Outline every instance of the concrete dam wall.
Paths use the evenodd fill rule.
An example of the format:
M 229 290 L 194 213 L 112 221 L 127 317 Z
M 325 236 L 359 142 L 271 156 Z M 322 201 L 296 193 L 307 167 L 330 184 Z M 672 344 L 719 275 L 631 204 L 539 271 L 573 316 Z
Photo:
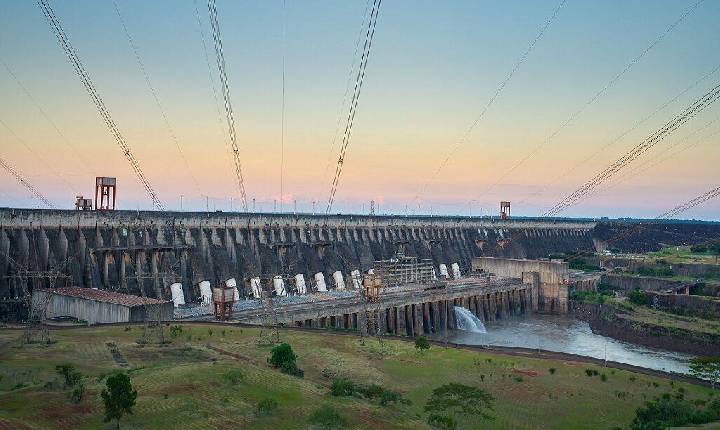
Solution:
M 246 214 L 122 211 L 106 212 L 0 209 L 0 297 L 22 297 L 33 283 L 20 276 L 18 267 L 34 271 L 57 268 L 70 276 L 69 285 L 122 291 L 138 294 L 141 288 L 148 297 L 170 297 L 169 285 L 176 281 L 182 283 L 186 300 L 198 299 L 198 282 L 208 280 L 213 283 L 235 277 L 241 290 L 245 280 L 255 276 L 281 274 L 303 274 L 310 286 L 316 273 L 323 273 L 327 284 L 332 287 L 332 274 L 338 270 L 347 275 L 353 270 L 368 271 L 376 260 L 391 258 L 399 250 L 422 259 L 431 259 L 438 273 L 439 266 L 457 263 L 464 274 L 468 272 L 473 257 L 486 256 L 537 258 L 556 252 L 593 249 L 593 240 L 590 233 L 596 223 L 583 221 L 490 220 L 455 217 L 323 216 L 280 214 Z M 179 279 L 170 279 L 170 273 L 178 274 Z

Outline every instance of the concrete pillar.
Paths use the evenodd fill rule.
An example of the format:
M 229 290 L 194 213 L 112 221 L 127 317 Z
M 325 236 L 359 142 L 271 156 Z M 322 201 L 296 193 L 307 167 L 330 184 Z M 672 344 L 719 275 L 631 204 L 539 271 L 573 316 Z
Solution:
M 438 302 L 439 326 L 438 333 L 446 334 L 448 328 L 447 317 L 447 302 L 444 300 Z
M 396 334 L 401 336 L 407 334 L 406 329 L 406 325 L 405 306 L 398 306 L 396 310 L 397 312 L 396 316 L 397 320 L 396 325 L 397 329 L 396 330 Z
M 414 336 L 419 336 L 423 334 L 423 319 L 422 304 L 413 304 L 414 326 Z
M 439 314 L 440 314 L 438 302 L 435 301 L 430 303 L 430 316 L 432 331 L 434 333 L 440 333 L 440 327 Z
M 398 334 L 397 321 L 397 308 L 395 307 L 390 307 L 388 310 L 388 329 L 389 333 L 396 335 Z
M 387 313 L 388 315 L 387 309 L 382 308 L 378 312 L 378 333 L 379 335 L 383 335 L 387 333 Z
M 422 304 L 423 319 L 422 317 L 423 325 L 423 332 L 428 334 L 433 332 L 432 326 L 430 306 L 430 302 L 426 302 Z

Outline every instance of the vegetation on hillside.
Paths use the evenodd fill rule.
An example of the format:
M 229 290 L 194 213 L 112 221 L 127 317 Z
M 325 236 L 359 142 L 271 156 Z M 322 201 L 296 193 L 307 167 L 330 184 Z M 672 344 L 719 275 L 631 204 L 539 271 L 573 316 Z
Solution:
M 56 330 L 53 334 L 56 344 L 20 346 L 17 340 L 22 331 L 6 330 L 0 332 L 0 428 L 102 429 L 104 402 L 100 394 L 115 371 L 122 368 L 137 396 L 129 414 L 121 416 L 122 428 L 150 428 L 160 430 L 179 430 L 195 428 L 293 429 L 322 428 L 361 428 L 430 430 L 429 411 L 424 410 L 435 390 L 451 382 L 482 390 L 492 396 L 492 420 L 469 418 L 458 411 L 445 415 L 463 429 L 553 428 L 561 429 L 628 427 L 636 416 L 635 411 L 653 399 L 683 387 L 685 400 L 693 404 L 705 401 L 705 409 L 712 399 L 711 389 L 646 375 L 559 360 L 546 360 L 435 346 L 419 355 L 411 341 L 365 339 L 326 332 L 283 332 L 282 339 L 290 345 L 296 366 L 304 370 L 304 379 L 287 374 L 268 362 L 273 348 L 257 344 L 258 329 L 225 327 L 226 336 L 209 335 L 208 328 L 220 333 L 217 325 L 183 324 L 170 345 L 138 347 L 136 340 L 142 328 L 138 326 L 122 327 L 100 327 Z M 56 374 L 55 365 L 68 362 L 81 374 L 87 390 L 78 404 L 69 403 L 62 375 Z M 349 381 L 337 384 L 346 395 L 331 395 L 335 379 Z M 115 356 L 105 346 L 109 339 L 116 345 Z M 586 368 L 599 372 L 589 379 L 584 372 Z M 124 358 L 123 367 L 116 361 L 118 353 Z

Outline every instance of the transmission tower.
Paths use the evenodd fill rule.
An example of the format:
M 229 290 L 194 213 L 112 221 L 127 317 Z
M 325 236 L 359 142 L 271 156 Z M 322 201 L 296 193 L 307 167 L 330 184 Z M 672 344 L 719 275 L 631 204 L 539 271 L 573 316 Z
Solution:
M 26 297 L 29 312 L 26 326 L 21 341 L 23 345 L 33 343 L 42 343 L 47 344 L 52 342 L 46 322 L 47 318 L 47 311 L 51 303 L 58 280 L 66 280 L 70 278 L 69 275 L 65 275 L 58 269 L 52 269 L 47 271 L 27 271 L 14 275 L 25 282 L 30 279 L 34 280 L 33 290 L 28 293 Z M 33 295 L 33 291 L 40 285 L 47 285 L 43 294 L 37 294 Z

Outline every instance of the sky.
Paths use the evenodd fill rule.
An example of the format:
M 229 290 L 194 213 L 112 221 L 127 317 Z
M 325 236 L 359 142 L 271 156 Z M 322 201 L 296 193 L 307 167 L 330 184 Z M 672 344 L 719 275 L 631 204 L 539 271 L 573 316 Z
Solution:
M 383 0 L 332 213 L 367 213 L 373 200 L 381 213 L 497 215 L 501 199 L 511 201 L 513 215 L 539 216 L 720 83 L 720 1 L 582 0 L 463 1 Z M 216 0 L 249 209 L 259 211 L 325 211 L 338 154 L 340 140 L 349 108 L 346 90 L 359 60 L 356 43 L 367 22 L 368 1 L 240 1 Z M 174 210 L 236 210 L 240 208 L 206 1 L 200 0 L 155 1 L 115 0 L 153 87 L 149 89 L 111 0 L 55 1 L 50 2 L 115 122 L 165 207 Z M 95 176 L 118 177 L 118 209 L 152 209 L 152 204 L 96 110 L 35 1 L 1 0 L 0 17 L 0 156 L 58 208 L 73 208 L 75 195 L 92 196 Z M 720 185 L 720 105 L 719 101 L 705 109 L 584 200 L 561 214 L 566 216 L 653 217 Z M 0 206 L 44 207 L 7 172 L 0 169 Z M 683 214 L 687 218 L 720 220 L 720 202 L 710 201 Z M 559 5 L 557 16 L 518 67 L 517 62 Z M 514 68 L 514 72 L 482 117 L 481 112 Z M 167 125 L 152 93 L 156 94 L 167 118 Z M 283 139 L 283 65 L 285 78 Z M 281 159 L 283 190 L 280 196 Z

